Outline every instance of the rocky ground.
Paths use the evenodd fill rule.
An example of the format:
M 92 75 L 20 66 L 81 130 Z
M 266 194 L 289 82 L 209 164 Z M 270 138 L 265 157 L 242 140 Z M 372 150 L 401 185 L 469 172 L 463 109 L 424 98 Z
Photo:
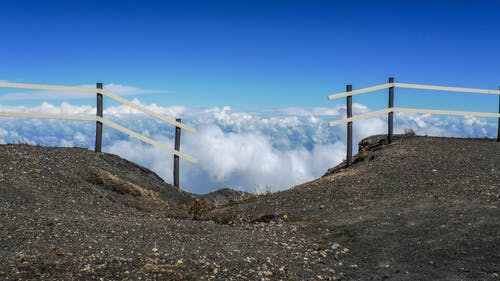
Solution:
M 227 190 L 204 196 L 189 194 L 166 184 L 152 172 L 113 155 L 72 148 L 52 148 L 21 145 L 0 145 L 0 276 L 0 280 L 304 280 L 500 280 L 500 143 L 491 140 L 414 137 L 408 138 L 401 137 L 389 146 L 378 136 L 365 140 L 353 166 L 333 168 L 323 177 L 288 190 L 263 196 L 253 196 Z

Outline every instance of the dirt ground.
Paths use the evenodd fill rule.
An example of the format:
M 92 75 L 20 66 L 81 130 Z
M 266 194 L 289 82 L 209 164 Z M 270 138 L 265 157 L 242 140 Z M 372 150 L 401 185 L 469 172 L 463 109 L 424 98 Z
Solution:
M 331 170 L 323 177 L 278 193 L 257 196 L 235 193 L 227 190 L 204 197 L 184 192 L 165 183 L 152 172 L 113 155 L 72 148 L 52 148 L 21 145 L 0 145 L 0 280 L 289 280 L 500 280 L 500 144 L 492 140 L 418 137 L 400 138 L 388 146 L 382 137 L 376 135 L 362 143 L 365 151 L 357 155 L 357 162 L 348 168 L 341 166 Z

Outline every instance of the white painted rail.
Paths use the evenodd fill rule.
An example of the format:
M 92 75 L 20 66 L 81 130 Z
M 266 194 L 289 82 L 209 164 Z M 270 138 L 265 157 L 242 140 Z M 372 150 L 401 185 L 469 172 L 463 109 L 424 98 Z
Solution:
M 500 91 L 498 90 L 482 89 L 473 88 L 453 87 L 445 86 L 425 85 L 419 84 L 399 83 L 393 83 L 394 87 L 399 88 L 408 88 L 415 89 L 434 90 L 442 91 L 459 92 L 474 93 L 483 94 L 489 94 L 500 95 Z
M 382 109 L 384 110 L 380 110 L 367 113 L 361 114 L 348 118 L 340 120 L 334 121 L 332 121 L 328 123 L 331 127 L 339 125 L 344 124 L 358 120 L 370 118 L 383 114 L 385 114 L 391 111 L 390 109 Z
M 442 110 L 421 109 L 411 108 L 406 108 L 392 107 L 394 108 L 389 108 L 362 114 L 340 120 L 328 122 L 329 126 L 335 126 L 358 120 L 370 118 L 391 112 L 410 113 L 430 114 L 447 115 L 473 116 L 478 117 L 485 117 L 500 118 L 500 114 L 495 113 L 475 112 L 460 111 Z
M 95 93 L 97 89 L 93 88 L 85 87 L 63 86 L 52 85 L 34 84 L 17 83 L 5 82 L 0 82 L 0 87 L 7 88 L 19 88 L 26 89 L 47 90 L 61 91 L 76 92 L 80 92 Z
M 351 91 L 349 92 L 343 92 L 329 95 L 328 98 L 330 100 L 356 95 L 375 91 L 392 87 L 394 83 L 386 83 L 388 84 L 383 84 L 375 86 L 360 89 Z
M 177 127 L 179 127 L 187 131 L 194 133 L 196 130 L 193 128 L 182 123 L 177 122 L 174 120 L 162 115 L 148 109 L 132 102 L 110 92 L 103 90 L 96 91 L 116 101 L 126 105 L 135 109 L 139 111 L 154 117 L 158 119 L 171 124 Z
M 197 159 L 188 155 L 184 153 L 182 153 L 163 144 L 153 140 L 149 138 L 124 127 L 107 119 L 97 117 L 96 120 L 102 122 L 102 123 L 111 127 L 128 135 L 143 141 L 159 148 L 163 150 L 171 153 L 187 160 L 193 163 L 197 163 L 198 161 Z
M 69 115 L 65 115 L 43 114 L 25 113 L 23 112 L 0 112 L 0 117 L 4 117 L 25 118 L 48 119 L 72 120 L 79 121 L 96 121 L 96 116 L 87 116 Z
M 7 88 L 15 88 L 41 90 L 47 90 L 73 92 L 99 93 L 118 102 L 126 105 L 146 114 L 185 130 L 193 133 L 197 130 L 191 127 L 176 121 L 123 98 L 111 92 L 102 89 L 85 87 L 62 86 L 54 85 L 33 84 L 0 82 L 0 87 Z M 199 162 L 196 158 L 171 148 L 165 145 L 133 131 L 104 118 L 97 116 L 64 115 L 54 114 L 43 114 L 20 112 L 0 112 L 0 117 L 29 118 L 53 119 L 83 121 L 93 121 L 100 122 L 107 125 L 132 137 L 136 138 L 189 161 L 195 163 Z
M 443 115 L 453 115 L 466 116 L 483 117 L 500 118 L 500 113 L 477 112 L 460 111 L 444 110 L 419 109 L 411 108 L 410 108 L 399 108 L 397 107 L 392 110 L 396 112 L 409 113 L 434 114 Z
M 473 88 L 453 87 L 444 86 L 428 85 L 419 84 L 401 83 L 387 83 L 379 85 L 360 89 L 349 92 L 343 92 L 329 95 L 327 99 L 332 100 L 344 97 L 367 93 L 375 91 L 392 87 L 401 88 L 421 89 L 426 90 L 451 91 L 449 92 L 462 92 L 484 94 L 489 94 L 500 95 L 500 90 L 482 89 Z

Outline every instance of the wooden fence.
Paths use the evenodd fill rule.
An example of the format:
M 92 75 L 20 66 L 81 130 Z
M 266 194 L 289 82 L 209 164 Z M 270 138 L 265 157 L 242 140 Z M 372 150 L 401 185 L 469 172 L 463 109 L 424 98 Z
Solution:
M 500 90 L 496 90 L 469 88 L 453 87 L 415 84 L 401 83 L 395 83 L 394 78 L 390 77 L 388 83 L 356 90 L 352 90 L 352 85 L 347 85 L 345 92 L 333 94 L 328 96 L 329 100 L 347 97 L 347 118 L 340 120 L 329 122 L 329 126 L 334 126 L 347 123 L 347 146 L 346 165 L 349 166 L 352 162 L 352 121 L 374 117 L 383 114 L 388 114 L 388 125 L 387 140 L 389 144 L 392 140 L 393 132 L 393 112 L 399 112 L 435 114 L 470 116 L 498 118 L 497 141 L 500 142 Z M 498 113 L 457 111 L 408 108 L 394 107 L 394 94 L 395 88 L 405 88 L 442 91 L 461 92 L 481 94 L 491 94 L 499 96 L 499 102 Z M 362 114 L 356 116 L 352 116 L 352 96 L 375 91 L 384 89 L 388 89 L 388 108 L 380 110 Z
M 144 107 L 129 101 L 111 92 L 104 90 L 102 83 L 97 83 L 96 88 L 82 87 L 75 87 L 48 85 L 32 84 L 25 84 L 4 82 L 0 82 L 0 87 L 7 88 L 14 88 L 76 92 L 97 93 L 97 109 L 96 116 L 66 115 L 56 114 L 41 114 L 14 112 L 0 112 L 0 117 L 36 118 L 49 119 L 75 120 L 80 121 L 96 121 L 95 152 L 101 152 L 102 148 L 102 136 L 103 124 L 157 147 L 174 155 L 174 167 L 173 171 L 174 179 L 174 186 L 179 187 L 179 157 L 197 164 L 197 159 L 189 155 L 180 152 L 180 137 L 181 129 L 194 133 L 196 129 L 181 123 L 181 119 L 174 120 L 150 110 Z M 166 145 L 158 142 L 124 127 L 103 117 L 103 96 L 107 97 L 165 122 L 175 126 L 175 143 L 173 149 Z

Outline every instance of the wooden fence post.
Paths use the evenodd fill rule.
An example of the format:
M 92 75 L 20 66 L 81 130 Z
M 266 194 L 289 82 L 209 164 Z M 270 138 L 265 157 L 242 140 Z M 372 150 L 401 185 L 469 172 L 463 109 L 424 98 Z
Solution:
M 178 188 L 180 187 L 179 178 L 180 178 L 179 173 L 179 157 L 178 155 L 174 155 L 174 159 L 173 176 L 174 186 Z M 175 131 L 175 141 L 174 148 L 176 151 L 180 151 L 180 142 L 181 132 L 181 128 L 176 126 Z M 180 123 L 181 123 L 182 119 L 178 118 L 175 120 Z
M 102 132 L 103 126 L 102 122 L 98 121 L 96 121 L 96 129 L 95 148 L 95 152 L 101 152 L 102 150 Z M 98 92 L 97 95 L 97 111 L 96 113 L 97 117 L 103 117 L 103 96 L 102 94 Z M 99 89 L 103 89 L 103 83 L 96 83 L 96 88 Z
M 352 162 L 352 141 L 353 143 L 352 134 L 352 121 L 347 123 L 347 151 L 346 162 L 346 166 L 349 166 Z M 352 116 L 352 96 L 347 96 L 347 118 L 353 117 Z M 346 92 L 351 92 L 352 90 L 352 85 L 346 85 Z
M 393 113 L 392 111 L 388 113 L 388 141 L 389 145 L 392 141 L 393 133 Z M 388 108 L 393 108 L 394 106 L 394 87 L 389 87 L 389 97 Z M 389 83 L 394 83 L 394 78 L 392 77 L 389 78 Z

